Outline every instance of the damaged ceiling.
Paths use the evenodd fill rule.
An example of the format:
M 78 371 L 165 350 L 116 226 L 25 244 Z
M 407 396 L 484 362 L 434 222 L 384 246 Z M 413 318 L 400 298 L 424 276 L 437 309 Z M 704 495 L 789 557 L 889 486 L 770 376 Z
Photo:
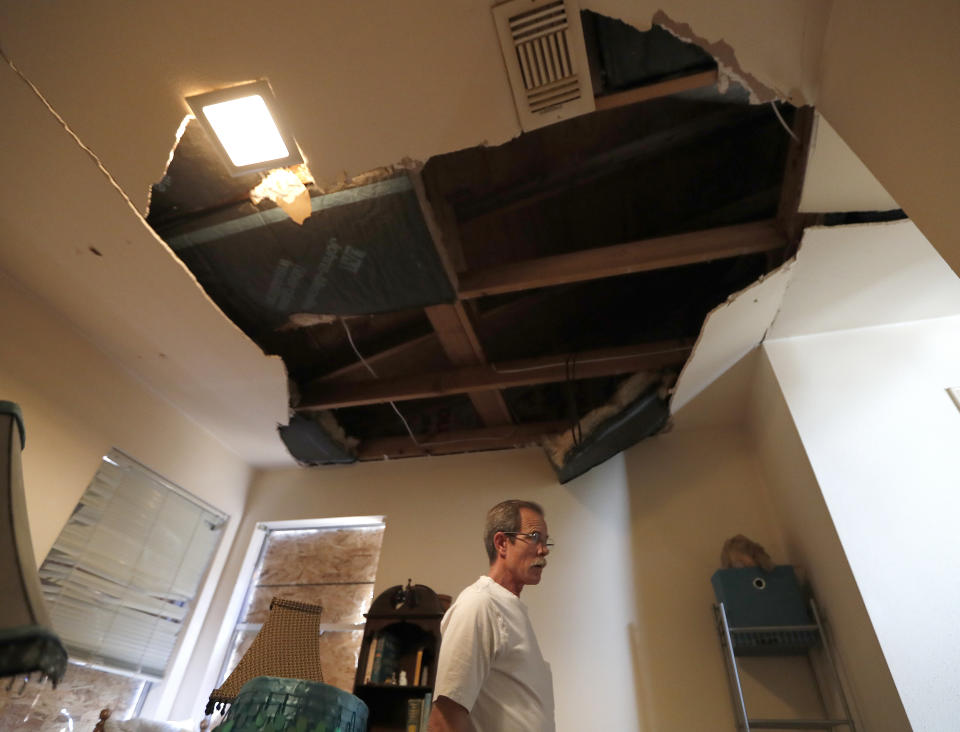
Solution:
M 522 343 L 523 328 L 545 341 L 547 332 L 559 333 L 542 354 L 564 352 L 563 340 L 573 330 L 605 342 L 597 322 L 616 330 L 618 320 L 640 333 L 640 309 L 602 317 L 575 305 L 581 296 L 594 307 L 621 297 L 608 286 L 643 274 L 621 259 L 642 239 L 585 237 L 563 229 L 556 242 L 522 255 L 483 237 L 497 216 L 476 216 L 457 191 L 447 196 L 463 226 L 429 182 L 430 165 L 451 151 L 491 154 L 520 131 L 487 2 L 378 5 L 378 23 L 369 23 L 369 10 L 348 5 L 312 6 L 264 24 L 261 6 L 243 2 L 130 7 L 112 0 L 94 0 L 72 15 L 54 7 L 0 1 L 3 30 L 0 81 L 7 113 L 0 119 L 8 144 L 3 155 L 0 268 L 107 357 L 253 467 L 291 464 L 275 426 L 289 422 L 286 367 L 310 352 L 268 357 L 234 324 L 144 221 L 151 184 L 159 184 L 190 95 L 258 78 L 269 78 L 317 182 L 308 196 L 389 180 L 392 165 L 420 172 L 422 187 L 439 235 L 427 229 L 449 261 L 442 263 L 486 358 L 501 379 L 511 366 L 498 363 L 494 347 L 537 354 L 542 345 Z M 815 102 L 849 147 L 843 154 L 863 172 L 862 158 L 955 268 L 949 175 L 957 148 L 949 144 L 953 101 L 942 93 L 955 75 L 941 59 L 955 55 L 942 10 L 888 7 L 871 11 L 826 3 L 731 6 L 722 14 L 708 1 L 666 7 L 641 0 L 585 0 L 585 6 L 647 29 L 652 19 L 684 38 L 694 39 L 720 61 L 720 79 L 743 79 L 757 101 L 777 98 L 799 104 Z M 395 327 L 383 312 L 344 318 L 367 362 L 417 373 L 435 359 L 446 372 L 454 362 L 438 342 L 434 324 L 400 310 Z M 290 318 L 315 350 L 346 365 L 323 365 L 328 377 L 365 374 L 338 321 L 322 322 L 332 314 L 307 312 Z M 513 271 L 513 281 L 534 289 L 468 297 L 463 281 L 482 260 L 484 245 L 515 263 L 532 262 Z M 601 399 L 570 398 L 566 377 L 556 381 L 466 391 L 476 421 L 476 394 L 511 398 L 515 389 L 555 391 L 549 402 L 563 424 Z M 668 80 L 638 77 L 625 85 L 637 108 L 657 106 L 656 95 L 678 90 L 710 71 L 689 69 Z M 494 447 L 506 440 L 496 427 L 468 427 L 453 435 L 445 415 L 422 434 L 444 433 L 448 449 Z M 789 192 L 802 176 L 787 162 L 775 217 L 788 242 L 795 238 Z M 199 215 L 232 200 L 217 186 L 207 186 L 213 200 L 185 210 L 150 210 L 158 231 L 190 211 Z M 618 188 L 585 215 L 612 231 Z M 598 84 L 598 118 L 615 113 L 630 100 Z M 499 216 L 505 242 L 521 240 L 524 211 L 514 206 L 512 217 Z M 864 205 L 831 194 L 801 210 L 846 211 Z M 337 420 L 359 422 L 376 404 L 336 407 Z M 813 157 L 831 162 L 816 180 L 839 182 L 834 155 L 818 145 Z M 885 93 L 892 80 L 911 90 L 910 115 L 904 115 L 901 97 Z M 568 207 L 589 199 L 589 189 L 561 200 L 553 210 L 562 216 Z M 212 31 L 225 11 L 231 14 L 233 33 L 222 38 Z M 517 413 L 506 443 L 523 438 L 521 424 L 538 424 Z M 534 172 L 536 182 L 561 189 L 565 179 Z M 385 440 L 403 439 L 400 420 L 389 406 L 394 422 Z M 391 447 L 359 433 L 358 449 Z M 788 106 L 777 104 L 788 125 L 803 130 Z M 690 178 L 687 191 L 711 183 L 707 173 Z M 642 201 L 629 211 L 629 200 L 619 211 L 661 213 Z M 910 19 L 918 34 L 903 35 L 899 23 Z M 242 184 L 233 203 L 248 199 L 251 186 Z M 572 272 L 597 277 L 553 283 Z M 454 326 L 443 338 L 459 333 L 472 352 L 475 344 Z M 712 230 L 694 218 L 687 233 Z M 591 375 L 590 379 L 617 382 L 627 376 Z M 571 381 L 587 387 L 579 366 Z M 564 168 L 558 160 L 546 159 L 547 170 Z M 650 290 L 673 270 L 661 269 Z M 499 306 L 526 308 L 516 317 Z M 681 272 L 701 265 L 673 262 Z M 403 411 L 417 400 L 393 401 Z M 458 262 L 457 251 L 480 260 Z M 512 346 L 500 331 L 515 332 Z M 729 92 L 715 101 L 733 103 Z M 479 208 L 500 202 L 488 197 Z
M 231 178 L 197 122 L 187 124 L 163 179 L 153 187 L 148 220 L 226 315 L 265 351 L 282 357 L 289 376 L 291 421 L 280 430 L 293 456 L 305 463 L 343 462 L 525 446 L 551 438 L 553 460 L 563 480 L 666 425 L 669 392 L 710 310 L 783 262 L 796 244 L 800 223 L 797 207 L 811 114 L 786 105 L 751 104 L 746 90 L 733 84 L 720 91 L 715 60 L 656 26 L 646 33 L 586 11 L 583 22 L 598 111 L 537 129 L 500 146 L 480 146 L 433 157 L 424 163 L 405 161 L 321 188 L 304 174 L 312 214 L 299 225 L 269 198 L 254 203 L 249 192 L 262 181 L 259 174 Z

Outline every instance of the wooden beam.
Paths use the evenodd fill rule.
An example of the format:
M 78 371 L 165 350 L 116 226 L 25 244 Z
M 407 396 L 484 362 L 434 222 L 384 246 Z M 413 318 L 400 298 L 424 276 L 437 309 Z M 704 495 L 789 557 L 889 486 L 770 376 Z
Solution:
M 364 354 L 366 361 L 372 365 L 381 378 L 389 378 L 417 371 L 434 371 L 444 368 L 446 354 L 435 331 L 378 352 Z M 486 330 L 497 330 L 508 327 L 517 320 L 526 317 L 530 311 L 542 306 L 542 300 L 547 299 L 544 293 L 534 293 L 485 311 L 479 316 L 477 327 Z M 318 377 L 316 381 L 367 381 L 374 378 L 360 361 L 355 362 Z
M 438 305 L 425 308 L 425 313 L 433 326 L 441 345 L 454 366 L 463 367 L 485 364 L 486 358 L 478 338 L 461 302 L 457 302 L 452 305 Z M 470 392 L 468 396 L 485 426 L 492 426 L 511 424 L 513 419 L 500 391 L 491 391 Z
M 777 216 L 777 224 L 784 237 L 786 246 L 784 257 L 788 258 L 794 255 L 805 227 L 808 223 L 807 218 L 798 213 L 808 160 L 815 113 L 813 107 L 807 106 L 796 109 L 792 127 L 796 139 L 792 139 L 789 145 L 782 184 Z
M 615 276 L 765 252 L 785 246 L 784 236 L 777 230 L 774 222 L 769 220 L 644 240 L 524 261 L 463 273 L 460 277 L 460 297 L 466 299 Z
M 433 208 L 428 198 L 422 178 L 421 171 L 417 169 L 408 171 L 408 176 L 415 194 L 431 239 L 443 267 L 454 290 L 458 287 L 458 276 L 454 262 L 449 252 Z M 462 253 L 459 258 L 462 262 Z
M 467 366 L 485 362 L 485 355 L 461 302 L 451 305 L 443 305 L 427 306 L 424 310 L 452 364 L 456 366 Z
M 666 96 L 681 92 L 713 85 L 717 83 L 719 76 L 717 69 L 713 69 L 630 89 L 620 92 L 595 97 L 596 111 L 602 111 Z
M 444 352 L 435 333 L 429 333 L 384 350 L 370 354 L 364 354 L 364 358 L 375 370 L 380 378 L 388 378 L 419 369 L 440 368 L 444 360 Z M 366 381 L 374 378 L 360 360 L 352 363 L 323 375 L 317 381 Z
M 666 155 L 672 150 L 708 135 L 716 135 L 726 129 L 736 127 L 754 118 L 756 114 L 748 105 L 719 105 L 715 111 L 693 117 L 682 124 L 677 124 L 616 147 L 603 150 L 585 159 L 575 159 L 569 162 L 560 161 L 556 169 L 478 196 L 453 196 L 451 202 L 458 222 L 462 224 L 476 218 L 490 214 L 499 214 L 526 207 L 566 192 L 572 188 L 583 187 L 625 169 L 637 166 L 644 160 Z
M 691 345 L 687 340 L 672 340 L 647 344 L 520 360 L 506 363 L 465 367 L 438 373 L 416 374 L 410 376 L 366 382 L 335 383 L 317 382 L 304 389 L 297 411 L 326 410 L 387 402 L 439 397 L 476 391 L 497 390 L 520 386 L 617 375 L 681 365 L 690 353 Z
M 357 457 L 363 461 L 414 457 L 486 450 L 507 449 L 537 445 L 544 435 L 560 432 L 570 427 L 569 422 L 557 421 L 481 428 L 430 435 L 418 435 L 416 443 L 408 436 L 364 440 L 357 449 Z
M 460 301 L 453 304 L 427 307 L 425 311 L 437 334 L 441 346 L 454 366 L 471 366 L 486 363 L 482 348 Z M 455 260 L 463 267 L 463 257 L 457 244 L 457 257 L 450 257 L 450 240 L 445 237 L 426 192 L 422 177 L 419 170 L 409 174 L 432 240 L 454 290 L 458 289 L 458 277 Z M 482 391 L 468 395 L 483 424 L 490 426 L 512 424 L 512 419 L 509 410 L 500 393 L 495 391 Z M 455 226 L 455 222 L 447 221 L 447 227 Z

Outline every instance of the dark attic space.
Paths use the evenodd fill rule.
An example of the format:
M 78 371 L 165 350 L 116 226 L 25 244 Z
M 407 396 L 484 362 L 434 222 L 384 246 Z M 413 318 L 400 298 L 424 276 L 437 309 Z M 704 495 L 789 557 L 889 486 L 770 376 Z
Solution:
M 597 110 L 525 133 L 504 145 L 458 150 L 423 162 L 394 161 L 380 169 L 329 184 L 315 183 L 304 166 L 291 170 L 306 187 L 302 224 L 270 199 L 250 196 L 265 174 L 230 175 L 197 121 L 188 123 L 164 178 L 154 186 L 148 220 L 221 309 L 266 353 L 281 356 L 289 374 L 291 422 L 279 428 L 289 451 L 303 464 L 317 464 L 544 445 L 563 482 L 668 424 L 670 387 L 690 354 L 707 312 L 785 261 L 799 237 L 797 161 L 809 135 L 809 109 L 750 103 L 747 91 L 733 84 L 720 90 L 715 62 L 708 54 L 656 27 L 646 33 L 586 11 L 582 16 Z

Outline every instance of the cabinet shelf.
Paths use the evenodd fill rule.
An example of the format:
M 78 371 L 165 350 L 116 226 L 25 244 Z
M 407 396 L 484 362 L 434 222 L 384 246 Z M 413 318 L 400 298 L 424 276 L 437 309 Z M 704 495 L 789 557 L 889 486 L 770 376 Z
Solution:
M 392 587 L 376 598 L 367 613 L 353 693 L 367 704 L 369 711 L 369 729 L 376 732 L 407 729 L 407 703 L 432 694 L 440 642 L 440 623 L 444 610 L 439 598 L 428 586 L 408 584 L 406 588 L 400 585 Z M 418 674 L 425 674 L 425 683 L 410 683 L 406 685 L 382 683 L 382 679 L 402 672 L 413 682 Z

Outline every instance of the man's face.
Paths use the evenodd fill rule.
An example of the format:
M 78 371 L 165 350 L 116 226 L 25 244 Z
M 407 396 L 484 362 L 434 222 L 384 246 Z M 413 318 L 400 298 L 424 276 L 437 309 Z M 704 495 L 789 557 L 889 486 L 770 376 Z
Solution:
M 506 558 L 505 567 L 513 579 L 521 585 L 535 585 L 540 582 L 549 549 L 525 536 L 508 537 L 506 545 Z M 537 532 L 544 541 L 548 538 L 548 529 L 544 518 L 536 512 L 528 508 L 520 508 L 521 526 L 519 531 L 523 533 Z

